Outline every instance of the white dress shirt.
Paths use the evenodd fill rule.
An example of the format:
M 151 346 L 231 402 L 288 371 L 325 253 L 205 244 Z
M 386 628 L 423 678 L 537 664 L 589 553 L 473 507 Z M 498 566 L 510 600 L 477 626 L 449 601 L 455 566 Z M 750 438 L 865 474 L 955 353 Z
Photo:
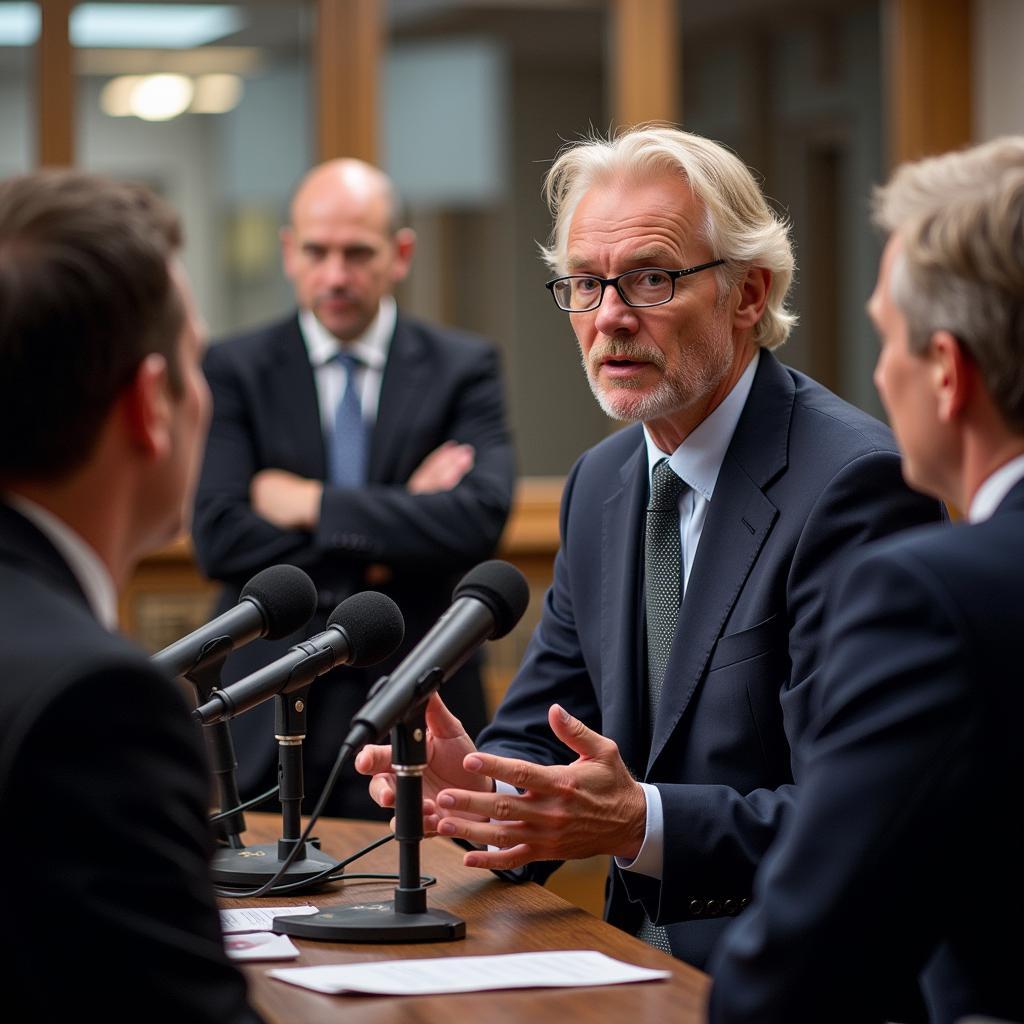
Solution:
M 344 366 L 334 358 L 342 348 L 356 356 L 362 365 L 359 375 L 361 406 L 364 420 L 371 424 L 375 422 L 384 370 L 397 318 L 397 305 L 392 297 L 386 296 L 381 300 L 377 315 L 361 336 L 344 344 L 326 329 L 311 310 L 302 310 L 299 315 L 299 325 L 315 380 L 322 424 L 326 436 L 330 436 L 338 403 L 346 391 L 348 373 Z
M 10 493 L 4 496 L 7 503 L 37 527 L 59 552 L 78 582 L 95 617 L 108 631 L 115 632 L 118 626 L 117 592 L 114 582 L 106 566 L 92 547 L 63 521 L 48 510 L 21 495 Z
M 989 476 L 977 490 L 971 503 L 968 514 L 969 521 L 973 523 L 981 522 L 991 517 L 1008 493 L 1024 476 L 1024 455 L 1020 455 L 1006 463 Z

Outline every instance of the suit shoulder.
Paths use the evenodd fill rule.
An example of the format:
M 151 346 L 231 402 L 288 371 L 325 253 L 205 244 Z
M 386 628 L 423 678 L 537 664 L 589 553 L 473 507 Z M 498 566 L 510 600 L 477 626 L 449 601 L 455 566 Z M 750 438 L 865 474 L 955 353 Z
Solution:
M 1017 598 L 1012 602 L 1015 612 L 1024 596 L 1024 583 L 1020 582 L 1019 566 L 1024 562 L 1024 510 L 996 516 L 979 524 L 961 522 L 945 526 L 923 525 L 877 542 L 866 550 L 863 560 L 867 572 L 901 571 L 928 578 L 952 594 L 968 595 L 970 600 L 981 600 L 1008 587 Z
M 827 448 L 848 459 L 871 453 L 900 454 L 890 428 L 870 414 L 846 401 L 806 375 L 786 367 L 795 384 L 794 413 L 790 444 L 813 446 L 818 451 Z
M 413 318 L 400 315 L 395 329 L 408 332 L 440 352 L 479 357 L 485 354 L 491 354 L 497 351 L 495 344 L 483 336 L 457 328 L 437 325 Z
M 0 707 L 11 709 L 30 695 L 46 701 L 84 677 L 113 673 L 146 676 L 166 685 L 171 685 L 151 664 L 143 651 L 121 635 L 110 632 L 98 624 L 81 601 L 29 573 L 14 570 L 3 590 L 17 587 L 17 600 L 6 601 L 3 643 L 5 681 L 0 693 Z
M 207 365 L 237 362 L 249 365 L 270 351 L 277 345 L 291 338 L 301 339 L 296 316 L 293 314 L 285 319 L 262 325 L 215 340 L 208 349 L 205 361 Z

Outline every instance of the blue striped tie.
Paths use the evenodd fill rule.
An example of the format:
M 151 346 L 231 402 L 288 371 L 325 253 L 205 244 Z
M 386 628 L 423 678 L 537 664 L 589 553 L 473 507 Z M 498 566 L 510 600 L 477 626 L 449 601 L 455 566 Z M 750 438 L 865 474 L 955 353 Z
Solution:
M 347 376 L 345 390 L 335 410 L 333 425 L 329 441 L 329 482 L 335 486 L 348 487 L 359 487 L 366 482 L 366 469 L 368 450 L 368 430 L 363 417 L 357 377 L 357 371 L 362 365 L 356 356 L 346 351 L 339 351 L 333 358 L 344 366 Z

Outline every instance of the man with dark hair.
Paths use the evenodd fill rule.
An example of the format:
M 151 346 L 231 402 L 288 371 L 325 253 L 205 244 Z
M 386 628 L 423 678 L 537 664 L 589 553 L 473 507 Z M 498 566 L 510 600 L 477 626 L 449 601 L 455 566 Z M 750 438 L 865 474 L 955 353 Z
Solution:
M 1024 625 L 1024 137 L 1018 136 L 902 166 L 876 197 L 876 220 L 889 235 L 869 311 L 882 343 L 874 379 L 893 424 L 908 482 L 965 510 L 967 521 L 945 531 L 923 528 L 868 548 L 839 580 L 829 607 L 826 670 L 817 691 L 820 712 L 801 749 L 805 769 L 793 816 L 759 872 L 751 912 L 729 932 L 715 961 L 710 1015 L 715 1024 L 877 1021 L 883 1019 L 893 991 L 921 976 L 931 1022 L 951 1024 L 970 1015 L 1024 1021 L 1018 932 L 1024 906 L 1020 881 L 1024 839 L 1020 800 L 1024 752 L 1019 733 L 1024 710 L 1020 646 Z
M 245 1022 L 258 1020 L 245 1001 L 245 982 L 226 958 L 208 875 L 207 778 L 197 736 L 175 685 L 154 670 L 143 653 L 116 634 L 117 588 L 124 585 L 140 557 L 179 532 L 191 494 L 209 414 L 209 396 L 201 370 L 202 332 L 176 252 L 181 238 L 173 210 L 146 190 L 79 173 L 52 171 L 0 182 L 0 629 L 0 813 L 5 835 L 0 857 L 7 915 L 5 1007 L 40 1020 L 69 1019 L 91 1005 L 113 1019 Z
M 416 234 L 402 223 L 392 183 L 380 170 L 357 159 L 339 159 L 314 167 L 302 181 L 291 203 L 290 222 L 281 232 L 284 267 L 295 291 L 299 310 L 282 321 L 212 346 L 205 365 L 214 400 L 213 420 L 197 497 L 193 537 L 198 561 L 207 575 L 225 583 L 217 612 L 236 604 L 241 588 L 253 573 L 282 560 L 306 569 L 318 589 L 318 615 L 300 636 L 246 646 L 227 659 L 223 682 L 236 680 L 282 655 L 289 645 L 320 628 L 337 602 L 359 590 L 379 589 L 395 600 L 406 618 L 405 643 L 392 658 L 370 669 L 337 668 L 312 685 L 304 747 L 306 792 L 316 799 L 333 765 L 339 743 L 373 681 L 390 670 L 449 606 L 454 585 L 469 568 L 493 554 L 510 508 L 514 478 L 513 452 L 506 426 L 498 354 L 490 344 L 466 333 L 413 320 L 399 313 L 392 293 L 411 267 Z M 273 706 L 269 702 L 232 722 L 242 793 L 253 796 L 277 780 Z M 478 657 L 474 657 L 446 683 L 446 695 L 474 735 L 487 722 Z M 329 814 L 362 817 L 380 816 L 359 778 L 347 766 L 327 808 Z

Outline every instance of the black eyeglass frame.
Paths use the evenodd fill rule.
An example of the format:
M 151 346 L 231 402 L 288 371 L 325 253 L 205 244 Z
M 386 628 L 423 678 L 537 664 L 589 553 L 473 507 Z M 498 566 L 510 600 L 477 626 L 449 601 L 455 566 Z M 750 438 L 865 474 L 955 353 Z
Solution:
M 670 302 L 674 298 L 676 282 L 679 278 L 689 276 L 708 269 L 725 264 L 726 260 L 721 258 L 691 267 L 679 270 L 669 270 L 659 267 L 647 267 L 637 268 L 611 278 L 606 279 L 587 274 L 566 275 L 547 281 L 545 285 L 559 309 L 569 313 L 579 313 L 592 312 L 600 307 L 607 287 L 614 287 L 619 296 L 626 305 L 635 308 L 650 308 Z M 668 297 L 653 303 L 633 303 L 623 293 L 619 285 L 621 279 L 627 276 L 654 271 L 667 275 L 672 283 L 672 290 Z M 562 282 L 574 279 L 584 279 L 594 281 L 601 284 L 601 291 L 595 304 L 585 309 L 568 309 L 560 304 L 555 293 L 555 286 Z

